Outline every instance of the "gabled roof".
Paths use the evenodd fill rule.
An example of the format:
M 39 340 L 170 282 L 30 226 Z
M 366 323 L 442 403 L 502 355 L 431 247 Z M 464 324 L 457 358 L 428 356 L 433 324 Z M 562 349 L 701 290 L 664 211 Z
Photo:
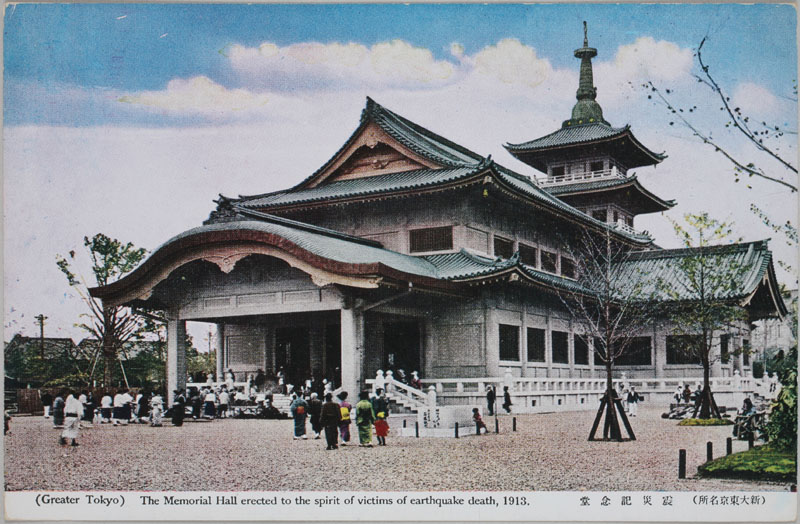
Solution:
M 405 147 L 429 161 L 434 161 L 446 167 L 428 168 L 320 183 L 319 177 L 348 147 L 347 143 L 324 167 L 292 189 L 231 199 L 237 206 L 271 213 L 291 207 L 358 201 L 371 197 L 386 196 L 414 191 L 431 190 L 462 184 L 485 182 L 484 177 L 489 174 L 493 183 L 526 202 L 542 206 L 563 216 L 598 229 L 606 229 L 608 225 L 590 217 L 542 189 L 530 178 L 515 172 L 496 163 L 489 157 L 483 157 L 444 138 L 388 110 L 368 98 L 359 127 L 348 142 L 359 136 L 364 126 L 375 123 Z M 641 245 L 649 245 L 652 241 L 651 237 L 612 230 L 612 234 Z
M 742 268 L 742 271 L 733 271 L 739 280 L 728 289 L 714 298 L 720 300 L 738 300 L 744 305 L 749 304 L 754 298 L 767 299 L 772 302 L 774 309 L 782 316 L 788 312 L 782 299 L 772 263 L 772 255 L 768 247 L 768 239 L 751 242 L 693 248 L 655 250 L 632 253 L 623 271 L 628 271 L 635 267 L 635 273 L 646 279 L 650 286 L 646 293 L 652 292 L 662 300 L 676 300 L 658 288 L 657 283 L 662 282 L 667 288 L 679 292 L 683 289 L 679 282 L 685 277 L 680 265 L 681 261 L 689 257 L 705 256 L 710 259 L 710 267 L 726 269 L 731 268 Z M 688 291 L 683 290 L 681 295 L 676 299 L 690 301 L 697 297 L 689 296 Z
M 504 144 L 505 148 L 515 157 L 541 171 L 546 172 L 548 162 L 566 158 L 578 149 L 589 149 L 610 153 L 628 168 L 657 164 L 667 156 L 656 153 L 647 148 L 637 140 L 627 125 L 621 128 L 615 128 L 605 123 L 595 122 L 578 125 L 565 125 L 557 131 L 531 141 L 518 144 Z
M 629 210 L 635 214 L 665 211 L 675 206 L 676 201 L 662 199 L 642 186 L 637 175 L 624 178 L 609 178 L 609 179 L 558 185 L 545 186 L 544 189 L 551 194 L 565 200 L 573 205 L 579 206 L 574 197 L 581 195 L 594 195 L 600 193 L 620 192 L 626 189 L 636 191 L 637 202 L 632 202 Z

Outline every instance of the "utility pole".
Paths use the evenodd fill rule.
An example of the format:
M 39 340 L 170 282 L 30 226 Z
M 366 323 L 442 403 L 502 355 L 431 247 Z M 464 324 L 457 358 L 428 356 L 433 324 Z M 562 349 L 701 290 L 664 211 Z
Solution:
M 44 358 L 44 328 L 45 320 L 49 317 L 47 317 L 42 314 L 37 315 L 39 316 L 34 317 L 39 325 L 40 329 L 40 355 L 43 360 Z

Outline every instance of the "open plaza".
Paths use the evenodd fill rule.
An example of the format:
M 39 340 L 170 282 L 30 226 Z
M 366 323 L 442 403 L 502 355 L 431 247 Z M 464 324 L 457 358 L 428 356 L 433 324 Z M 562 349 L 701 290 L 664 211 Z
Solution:
M 5 440 L 5 490 L 10 491 L 30 490 L 217 491 L 468 491 L 472 490 L 507 491 L 609 491 L 788 491 L 791 484 L 694 478 L 698 466 L 705 462 L 707 441 L 713 443 L 715 457 L 725 454 L 725 439 L 731 435 L 731 426 L 680 427 L 675 420 L 661 419 L 662 406 L 643 405 L 632 422 L 637 441 L 621 442 L 586 441 L 595 411 L 516 415 L 517 431 L 512 431 L 512 415 L 499 416 L 500 433 L 476 436 L 473 428 L 464 428 L 459 438 L 420 438 L 395 436 L 397 418 L 388 418 L 392 429 L 385 447 L 362 448 L 354 444 L 327 452 L 324 439 L 292 440 L 292 420 L 220 419 L 209 422 L 186 422 L 183 427 L 136 425 L 121 427 L 102 425 L 82 429 L 79 447 L 58 446 L 59 430 L 41 416 L 14 417 Z M 678 449 L 687 450 L 687 479 L 678 479 Z M 733 440 L 733 452 L 747 450 L 748 442 Z M 487 418 L 491 430 L 495 420 Z

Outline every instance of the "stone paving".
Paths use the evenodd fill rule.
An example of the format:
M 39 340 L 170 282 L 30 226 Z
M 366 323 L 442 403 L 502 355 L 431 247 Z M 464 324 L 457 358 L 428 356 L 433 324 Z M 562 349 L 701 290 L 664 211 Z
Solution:
M 705 458 L 707 440 L 714 442 L 715 456 L 725 453 L 725 438 L 730 436 L 730 427 L 678 427 L 676 421 L 661 419 L 659 408 L 640 408 L 639 416 L 631 420 L 638 440 L 624 443 L 588 442 L 586 438 L 595 413 L 585 412 L 517 416 L 518 432 L 511 432 L 511 417 L 500 416 L 501 433 L 479 436 L 472 434 L 458 438 L 421 438 L 389 436 L 387 447 L 363 448 L 353 445 L 326 452 L 324 439 L 293 441 L 291 420 L 218 420 L 211 422 L 187 422 L 183 427 L 134 425 L 126 427 L 103 425 L 82 430 L 79 448 L 58 446 L 59 431 L 41 417 L 15 417 L 5 441 L 5 490 L 211 490 L 215 491 L 328 490 L 404 491 L 409 490 L 580 490 L 787 491 L 790 484 L 677 478 L 678 448 L 687 449 L 687 474 L 691 477 Z M 748 443 L 734 440 L 734 451 L 745 450 Z

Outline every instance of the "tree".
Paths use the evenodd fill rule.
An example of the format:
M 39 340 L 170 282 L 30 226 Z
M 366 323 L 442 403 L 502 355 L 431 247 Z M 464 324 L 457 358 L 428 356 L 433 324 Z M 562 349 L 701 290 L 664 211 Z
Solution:
M 728 240 L 732 233 L 732 225 L 709 217 L 707 213 L 683 215 L 688 228 L 673 220 L 673 227 L 683 246 L 692 249 L 689 255 L 675 259 L 674 277 L 668 281 L 659 281 L 659 287 L 671 301 L 671 307 L 666 311 L 678 334 L 686 335 L 685 343 L 676 348 L 703 366 L 703 388 L 701 401 L 692 416 L 704 419 L 721 418 L 710 387 L 710 367 L 721 356 L 713 351 L 715 340 L 719 340 L 720 331 L 738 327 L 747 320 L 746 311 L 732 298 L 738 294 L 738 287 L 749 268 L 720 252 L 718 244 Z
M 132 338 L 141 327 L 140 317 L 127 308 L 122 306 L 104 307 L 101 302 L 90 296 L 88 292 L 89 283 L 74 269 L 76 253 L 70 250 L 68 258 L 57 254 L 56 264 L 90 310 L 81 316 L 86 320 L 76 325 L 101 342 L 100 350 L 104 360 L 103 384 L 107 386 L 112 383 L 112 374 L 118 353 L 124 342 Z M 90 237 L 84 237 L 84 245 L 91 260 L 91 272 L 96 286 L 104 286 L 131 271 L 141 262 L 146 253 L 146 249 L 134 247 L 132 243 L 124 244 L 101 233 Z
M 633 341 L 655 318 L 657 311 L 652 300 L 653 292 L 640 268 L 632 262 L 630 248 L 612 240 L 609 229 L 601 236 L 584 231 L 579 242 L 571 250 L 570 255 L 576 266 L 576 285 L 572 290 L 559 293 L 562 303 L 585 331 L 582 337 L 588 347 L 593 344 L 595 356 L 604 363 L 606 374 L 606 390 L 590 433 L 589 440 L 595 440 L 595 434 L 605 411 L 603 435 L 604 440 L 623 441 L 618 418 L 621 418 L 631 440 L 635 440 L 635 436 L 622 407 L 613 385 L 613 374 L 615 362 L 630 349 Z

